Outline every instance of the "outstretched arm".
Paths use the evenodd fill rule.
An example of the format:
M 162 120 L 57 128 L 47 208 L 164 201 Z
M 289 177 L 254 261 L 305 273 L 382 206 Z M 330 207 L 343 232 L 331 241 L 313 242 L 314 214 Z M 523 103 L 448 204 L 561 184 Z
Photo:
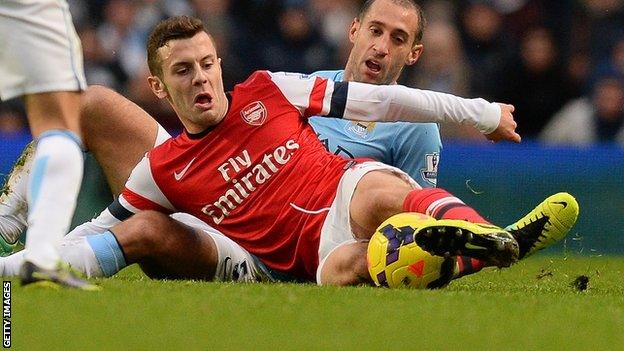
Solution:
M 473 126 L 489 139 L 494 141 L 505 140 L 520 142 L 520 137 L 515 131 L 516 123 L 513 119 L 513 105 L 492 103 L 480 98 L 472 99 L 466 99 L 449 94 L 410 88 L 398 85 L 388 86 L 380 86 L 354 82 L 348 82 L 347 92 L 342 92 L 346 97 L 343 117 L 347 119 L 370 121 L 445 122 L 454 122 L 459 124 Z M 340 95 L 340 85 L 345 83 L 335 83 L 334 91 Z
M 448 122 L 452 122 L 475 127 L 489 139 L 495 141 L 501 140 L 520 141 L 520 137 L 515 131 L 515 124 L 512 114 L 514 108 L 510 105 L 492 103 L 480 98 L 467 99 L 444 93 L 409 88 L 398 85 L 385 86 L 354 82 L 336 82 L 326 79 L 289 73 L 278 73 L 266 72 L 290 102 L 306 117 L 318 115 L 362 121 Z

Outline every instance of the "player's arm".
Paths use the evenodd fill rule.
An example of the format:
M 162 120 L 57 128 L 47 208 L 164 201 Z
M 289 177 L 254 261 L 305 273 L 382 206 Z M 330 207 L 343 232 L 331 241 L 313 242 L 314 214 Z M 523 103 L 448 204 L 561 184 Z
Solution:
M 515 132 L 516 123 L 513 119 L 513 105 L 493 103 L 481 98 L 469 99 L 459 97 L 449 94 L 410 88 L 401 85 L 381 86 L 355 82 L 348 82 L 346 88 L 344 83 L 335 83 L 332 95 L 332 108 L 336 107 L 336 111 L 330 111 L 329 115 L 335 114 L 337 117 L 342 112 L 342 117 L 347 119 L 369 121 L 396 121 L 419 122 L 451 122 L 474 127 L 493 141 L 504 140 L 519 142 L 521 137 Z M 333 104 L 335 98 L 338 105 Z M 339 110 L 344 106 L 344 111 Z
M 271 78 L 293 105 L 299 109 L 304 116 L 322 115 L 361 121 L 380 121 L 433 122 L 437 123 L 450 122 L 473 126 L 493 141 L 506 140 L 520 142 L 520 137 L 515 131 L 516 123 L 513 119 L 513 106 L 504 104 L 492 103 L 482 98 L 466 99 L 449 94 L 410 88 L 399 85 L 384 86 L 353 82 L 335 82 L 327 79 L 286 73 L 275 73 L 267 72 Z
M 106 231 L 136 213 L 145 210 L 153 210 L 168 214 L 174 213 L 174 208 L 161 191 L 156 184 L 152 175 L 148 156 L 145 156 L 137 165 L 133 170 L 128 180 L 124 189 L 118 198 L 114 201 L 94 219 L 77 227 L 68 234 L 68 236 L 82 236 Z

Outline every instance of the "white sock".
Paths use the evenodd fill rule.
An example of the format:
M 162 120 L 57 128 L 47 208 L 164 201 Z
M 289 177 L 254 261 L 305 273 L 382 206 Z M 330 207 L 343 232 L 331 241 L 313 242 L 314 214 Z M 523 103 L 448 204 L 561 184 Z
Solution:
M 98 263 L 98 261 L 93 250 L 87 241 L 86 237 L 79 237 L 68 240 L 66 239 L 62 240 L 59 250 L 61 260 L 67 263 L 73 268 L 89 277 L 103 277 L 104 275 Z M 17 276 L 29 250 L 24 250 L 6 257 L 0 257 L 0 272 L 3 277 L 8 277 Z
M 75 238 L 68 240 L 62 240 L 59 251 L 61 256 L 61 260 L 69 264 L 73 268 L 90 278 L 95 277 L 105 277 L 101 269 L 94 251 L 89 243 L 88 244 L 87 235 L 82 237 Z
M 28 205 L 29 209 L 27 237 L 25 246 L 28 250 L 25 255 L 25 259 L 44 268 L 52 269 L 60 258 L 58 247 L 62 238 L 68 231 L 76 204 L 76 200 L 82 179 L 83 167 L 83 156 L 79 144 L 79 139 L 69 131 L 57 130 L 52 130 L 42 134 L 39 138 L 28 185 Z

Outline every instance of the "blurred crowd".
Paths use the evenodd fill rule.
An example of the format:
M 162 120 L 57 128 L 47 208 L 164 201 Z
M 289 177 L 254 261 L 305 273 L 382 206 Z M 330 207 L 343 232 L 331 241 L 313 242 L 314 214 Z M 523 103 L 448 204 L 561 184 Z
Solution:
M 550 143 L 583 144 L 614 141 L 624 147 L 624 0 L 475 0 L 461 1 L 430 0 L 421 2 L 428 22 L 423 40 L 424 52 L 417 64 L 404 70 L 400 83 L 408 86 L 445 92 L 467 97 L 479 97 L 515 104 L 518 130 L 523 137 Z M 167 104 L 156 101 L 146 82 L 145 46 L 148 33 L 159 20 L 172 15 L 189 14 L 202 18 L 215 39 L 221 56 L 226 89 L 243 80 L 256 69 L 309 73 L 321 69 L 342 69 L 350 49 L 347 30 L 362 0 L 68 0 L 83 47 L 88 83 L 106 85 L 122 93 L 151 113 L 168 129 L 174 132 L 181 127 Z M 16 100 L 0 103 L 0 132 L 10 133 L 27 128 L 22 108 Z M 445 125 L 441 129 L 445 139 L 464 138 L 485 140 L 472 131 Z

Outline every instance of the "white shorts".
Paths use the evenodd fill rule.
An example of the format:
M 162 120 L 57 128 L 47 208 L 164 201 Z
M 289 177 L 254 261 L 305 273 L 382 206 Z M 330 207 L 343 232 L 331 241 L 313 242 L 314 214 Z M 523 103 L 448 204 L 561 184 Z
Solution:
M 321 285 L 321 271 L 325 262 L 330 254 L 339 247 L 348 244 L 358 241 L 352 231 L 349 212 L 350 203 L 356 187 L 363 176 L 369 172 L 380 170 L 389 172 L 397 175 L 407 182 L 415 189 L 421 188 L 408 174 L 397 168 L 380 162 L 371 161 L 358 164 L 348 169 L 343 175 L 338 185 L 337 193 L 322 227 L 320 237 L 319 252 L 319 264 L 317 268 L 316 275 L 317 284 Z
M 269 282 L 274 280 L 266 266 L 255 256 L 239 245 L 218 231 L 199 219 L 189 214 L 183 213 L 176 213 L 171 215 L 172 218 L 190 227 L 201 230 L 206 234 L 212 238 L 216 246 L 218 254 L 216 271 L 214 280 L 226 282 Z
M 67 2 L 63 0 L 1 0 L 0 8 L 0 98 L 4 100 L 29 94 L 56 91 L 81 91 L 86 88 L 81 45 L 73 25 Z

